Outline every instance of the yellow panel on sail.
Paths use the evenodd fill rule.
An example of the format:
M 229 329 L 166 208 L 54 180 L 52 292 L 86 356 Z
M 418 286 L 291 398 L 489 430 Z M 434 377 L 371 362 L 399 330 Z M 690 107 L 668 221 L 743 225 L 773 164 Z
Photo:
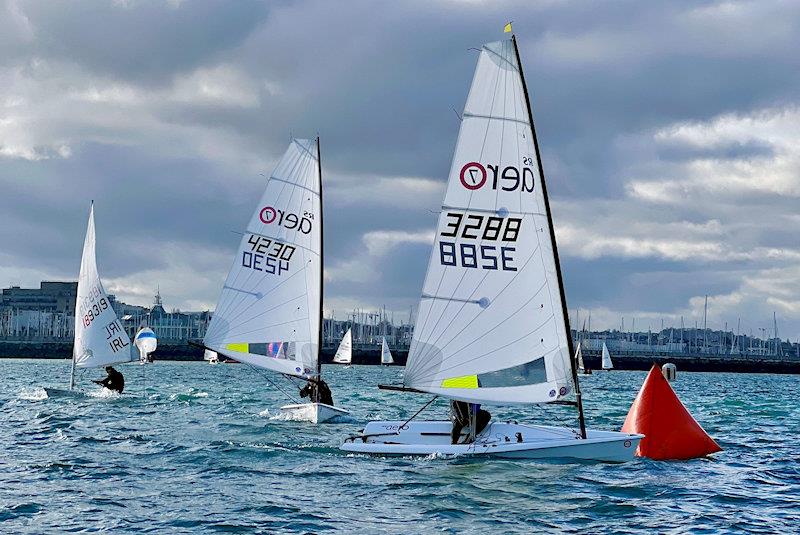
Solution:
M 463 376 L 452 378 L 442 380 L 441 385 L 444 388 L 477 389 L 479 385 L 477 375 L 469 375 L 467 376 Z
M 230 343 L 225 346 L 227 350 L 244 353 L 249 353 L 249 343 Z

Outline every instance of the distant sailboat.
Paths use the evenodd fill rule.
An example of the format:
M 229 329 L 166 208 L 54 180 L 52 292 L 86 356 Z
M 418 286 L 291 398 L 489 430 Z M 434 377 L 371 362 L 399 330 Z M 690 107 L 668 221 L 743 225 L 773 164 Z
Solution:
M 602 370 L 609 370 L 613 369 L 613 365 L 609 351 L 605 342 L 603 342 L 602 351 Z
M 215 365 L 219 363 L 219 360 L 217 352 L 208 349 L 204 349 L 204 360 L 210 364 Z
M 478 435 L 474 416 L 465 443 L 451 444 L 451 421 L 371 421 L 360 435 L 347 438 L 340 449 L 350 452 L 390 455 L 468 454 L 520 458 L 574 458 L 613 461 L 631 460 L 642 435 L 585 429 L 578 378 L 550 209 L 516 39 L 485 44 L 480 50 L 477 68 L 467 101 L 423 288 L 402 386 L 382 388 L 429 394 L 472 404 L 541 404 L 556 402 L 572 404 L 578 411 L 580 430 L 493 421 Z
M 313 381 L 321 379 L 322 289 L 322 189 L 319 159 L 319 141 L 292 139 L 288 149 L 267 181 L 265 191 L 246 228 L 204 340 L 205 347 L 229 358 L 277 373 Z M 319 423 L 349 412 L 320 402 L 282 406 L 280 410 L 291 418 Z
M 381 365 L 389 365 L 394 363 L 394 361 L 390 349 L 388 345 L 385 337 L 382 338 L 381 357 Z
M 582 354 L 581 344 L 579 343 L 576 353 L 576 358 L 578 369 L 579 374 L 591 374 L 591 370 L 587 369 L 585 366 Z
M 152 353 L 156 351 L 157 347 L 157 338 L 154 331 L 150 328 L 145 326 L 139 329 L 134 338 L 134 345 L 139 351 L 140 363 L 141 365 L 153 363 L 153 358 Z
M 96 241 L 93 203 L 92 202 L 87 228 L 81 261 L 76 300 L 73 355 L 70 377 L 69 391 L 55 388 L 44 388 L 49 396 L 67 394 L 75 389 L 75 368 L 88 369 L 135 361 L 139 358 L 134 351 L 130 339 L 121 324 L 104 289 L 98 273 L 96 261 Z
M 341 340 L 333 360 L 333 363 L 349 365 L 352 363 L 352 330 L 349 328 Z

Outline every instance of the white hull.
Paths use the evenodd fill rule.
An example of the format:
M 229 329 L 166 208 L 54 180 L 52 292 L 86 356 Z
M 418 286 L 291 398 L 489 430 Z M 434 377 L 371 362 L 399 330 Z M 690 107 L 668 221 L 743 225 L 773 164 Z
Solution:
M 355 453 L 386 455 L 420 455 L 425 456 L 436 454 L 447 456 L 464 455 L 483 455 L 501 458 L 550 459 L 573 459 L 612 462 L 623 462 L 631 460 L 643 435 L 630 434 L 610 431 L 587 430 L 587 440 L 580 439 L 571 429 L 546 426 L 525 425 L 508 422 L 491 422 L 474 443 L 451 445 L 450 435 L 452 424 L 448 421 L 410 422 L 397 434 L 401 421 L 369 422 L 364 431 L 365 440 L 361 437 L 348 438 L 341 446 L 342 450 Z
M 317 403 L 308 403 L 304 404 L 299 404 L 287 405 L 280 408 L 281 414 L 292 420 L 301 421 L 307 421 L 316 424 L 326 422 L 340 416 L 346 416 L 350 414 L 347 410 L 325 404 Z
M 43 387 L 46 393 L 48 398 L 67 397 L 85 397 L 86 395 L 83 391 L 75 390 L 63 389 L 59 388 Z

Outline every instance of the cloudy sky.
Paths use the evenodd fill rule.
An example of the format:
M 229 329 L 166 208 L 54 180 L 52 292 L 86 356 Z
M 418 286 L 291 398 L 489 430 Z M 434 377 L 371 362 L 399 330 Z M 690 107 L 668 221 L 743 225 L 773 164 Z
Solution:
M 230 232 L 244 227 L 269 172 L 292 136 L 321 136 L 326 187 L 326 308 L 342 316 L 350 308 L 385 306 L 404 319 L 418 298 L 459 123 L 453 109 L 462 109 L 477 57 L 470 48 L 502 37 L 503 22 L 513 19 L 531 92 L 560 247 L 570 310 L 592 311 L 592 327 L 618 326 L 635 318 L 637 328 L 701 320 L 704 295 L 709 294 L 709 324 L 716 329 L 741 319 L 744 332 L 771 326 L 774 310 L 783 338 L 800 334 L 800 3 L 767 0 L 714 2 L 625 0 L 598 2 L 558 0 L 482 1 L 167 1 L 65 2 L 0 0 L 0 284 L 35 285 L 42 279 L 76 278 L 90 198 L 96 201 L 99 264 L 107 289 L 129 303 L 148 304 L 158 284 L 168 307 L 199 309 L 213 307 L 239 238 Z

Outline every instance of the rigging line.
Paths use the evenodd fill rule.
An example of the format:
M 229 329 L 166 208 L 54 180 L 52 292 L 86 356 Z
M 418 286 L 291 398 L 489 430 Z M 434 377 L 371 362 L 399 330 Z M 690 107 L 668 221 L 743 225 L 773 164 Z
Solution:
M 510 65 L 513 70 L 518 71 L 518 67 L 506 57 L 497 53 L 483 45 L 481 49 L 486 51 L 488 53 L 498 57 L 500 60 L 504 61 Z M 507 47 L 506 46 L 507 41 L 503 41 L 503 48 Z
M 300 404 L 300 402 L 281 388 L 278 384 L 274 382 L 269 378 L 267 373 L 260 369 L 260 368 L 249 363 L 246 363 L 250 366 L 263 376 L 269 384 L 275 388 L 280 392 L 286 396 L 293 402 L 296 404 Z
M 283 182 L 292 186 L 306 190 L 310 192 L 315 195 L 319 196 L 319 193 L 310 188 L 300 184 L 283 179 L 272 176 L 269 178 L 279 182 Z
M 238 319 L 255 305 L 265 298 L 271 295 L 279 288 L 296 276 L 305 272 L 306 266 L 303 266 L 271 289 L 266 293 L 262 294 L 262 298 L 253 300 L 250 304 L 244 307 L 238 307 L 227 312 L 236 313 L 236 315 L 227 319 L 228 323 L 230 323 Z M 252 317 L 251 320 L 261 316 L 269 311 L 264 311 Z M 290 301 L 302 298 L 302 295 L 291 299 Z M 242 298 L 239 303 L 243 302 Z
M 466 216 L 466 212 L 474 212 L 498 215 L 498 209 L 486 209 L 466 207 L 446 205 L 442 205 L 442 209 L 439 213 L 446 210 L 464 211 Z M 508 210 L 508 214 L 519 215 L 525 216 L 526 215 L 545 216 L 544 212 L 517 211 L 505 209 Z M 520 197 L 520 207 L 523 203 Z
M 226 303 L 225 307 L 218 311 L 217 315 L 221 316 L 226 315 L 240 306 L 244 298 L 238 300 L 234 297 Z M 291 175 L 297 174 L 300 165 L 308 161 L 305 159 L 301 159 L 295 157 L 288 174 Z M 226 279 L 226 285 L 234 286 L 239 286 L 238 282 L 240 277 L 245 270 L 240 269 L 235 273 L 234 280 L 229 283 Z M 290 183 L 283 182 L 274 202 L 279 202 Z M 237 253 L 231 267 L 231 272 L 238 264 L 238 257 L 239 251 L 243 246 L 244 236 L 237 249 Z M 256 270 L 247 270 L 249 272 L 242 284 L 248 284 Z M 269 177 L 259 200 L 260 204 L 269 187 L 270 178 Z M 297 188 L 292 187 L 290 190 L 289 204 L 291 204 L 292 197 Z M 286 156 L 285 154 L 278 164 L 276 170 L 280 168 Z M 259 207 L 257 203 L 256 209 Z
M 455 355 L 467 348 L 474 345 L 477 341 L 486 336 L 509 320 L 511 318 L 515 316 L 533 300 L 537 297 L 545 285 L 543 283 L 529 300 L 524 303 L 516 310 L 509 314 L 493 327 L 490 329 L 483 332 L 476 338 L 450 354 L 436 365 L 440 366 Z M 447 347 L 467 329 L 486 309 L 482 309 L 479 313 L 474 316 L 472 320 L 463 327 L 459 332 L 454 334 L 440 349 Z M 538 327 L 533 332 L 534 332 L 542 326 Z
M 519 342 L 535 334 L 543 325 L 554 318 L 551 315 L 544 323 L 540 324 L 537 328 L 510 342 L 504 345 L 465 361 L 463 361 L 455 365 L 448 368 L 443 368 L 438 371 L 447 371 L 457 367 L 457 366 L 469 363 L 502 350 Z M 562 349 L 558 346 L 544 352 L 537 358 L 527 362 L 544 358 L 556 351 Z M 528 385 L 520 385 L 524 387 Z
M 254 330 L 239 332 L 234 336 L 242 336 L 256 332 L 258 332 L 264 329 L 269 328 L 276 327 L 288 324 L 300 322 L 309 318 L 304 317 L 303 318 L 293 319 L 292 320 L 275 324 L 265 325 L 260 326 Z
M 475 293 L 480 289 L 483 283 L 490 273 L 488 270 L 483 276 L 483 278 L 476 284 L 475 288 L 469 296 L 470 300 L 454 299 L 452 295 L 448 298 L 443 298 L 435 297 L 439 299 L 447 299 L 448 301 L 444 308 L 446 308 L 453 302 L 461 302 L 462 304 L 460 308 L 456 311 L 456 315 L 460 314 L 468 304 L 476 303 L 479 301 L 471 300 L 471 298 L 475 297 Z M 426 344 L 430 349 L 420 355 L 420 361 L 424 362 L 431 353 L 431 352 L 435 351 L 435 346 L 447 330 L 443 329 L 440 333 L 436 340 L 431 343 L 429 337 Z M 444 310 L 438 321 L 434 324 L 432 332 L 434 332 L 439 325 L 444 314 Z M 462 276 L 462 280 L 467 275 L 468 270 L 465 270 Z M 432 304 L 430 308 L 434 308 Z
M 496 116 L 479 114 L 475 114 L 466 112 L 462 115 L 467 118 L 473 118 L 491 120 L 505 121 L 518 123 L 526 125 L 529 123 L 527 121 L 520 119 L 515 118 L 517 117 Z
M 531 252 L 531 253 L 525 263 L 521 266 L 519 270 L 494 297 L 495 300 L 502 295 L 508 288 L 526 268 L 536 250 Z M 420 375 L 423 371 L 425 372 L 440 365 L 440 362 L 429 362 L 427 366 L 422 366 L 420 369 Z M 488 310 L 488 306 L 486 309 L 482 309 L 473 319 L 470 324 L 479 316 L 486 310 Z M 538 294 L 538 290 L 531 299 L 535 298 Z M 453 340 L 451 339 L 447 344 L 448 344 Z M 484 335 L 489 333 L 487 331 Z M 413 375 L 417 375 L 416 373 Z
M 312 152 L 306 147 L 300 143 L 298 139 L 292 137 L 292 141 L 300 147 L 303 152 L 304 152 L 311 158 L 315 161 L 317 161 L 317 156 L 314 156 Z
M 544 404 L 534 404 L 532 405 L 543 413 L 541 414 L 548 414 L 555 418 L 566 430 L 574 436 L 578 438 L 583 438 L 580 432 L 575 430 L 571 424 L 559 416 L 557 411 L 555 411 L 548 413 L 542 405 Z M 560 433 L 564 436 L 569 436 L 565 433 Z
M 425 404 L 413 415 L 407 420 L 399 426 L 397 431 L 388 433 L 380 433 L 365 435 L 366 434 L 358 435 L 352 435 L 345 440 L 353 440 L 357 438 L 361 438 L 364 440 L 369 437 L 377 436 L 400 435 L 403 428 L 415 418 L 430 405 L 440 396 L 434 394 L 434 397 Z
M 490 105 L 490 113 L 494 108 L 494 104 L 498 93 L 498 89 L 500 81 L 500 74 L 498 70 L 497 72 L 494 91 L 492 97 L 492 101 Z M 485 150 L 488 137 L 489 126 L 489 122 L 487 122 L 479 155 L 479 159 L 482 159 Z M 441 276 L 434 294 L 438 294 L 444 279 L 447 268 L 441 270 Z M 424 342 L 419 339 L 415 335 L 411 343 L 415 346 L 409 349 L 409 355 L 412 355 L 412 349 L 415 351 L 419 344 Z M 449 304 L 444 307 L 434 323 L 434 330 L 441 320 L 448 308 Z M 422 329 L 423 332 L 427 325 L 433 307 L 429 307 L 426 316 Z M 426 273 L 426 283 L 431 266 L 435 261 L 435 251 L 432 251 L 428 269 L 428 273 Z M 480 71 L 480 56 L 476 67 L 476 71 L 473 80 L 473 86 Z M 463 132 L 463 124 L 460 129 L 456 147 L 456 151 L 460 145 L 460 143 Z M 461 279 L 454 289 L 451 298 L 455 294 L 464 278 L 463 275 Z M 467 100 L 468 105 L 472 94 L 472 86 Z M 469 193 L 469 203 L 470 205 L 474 192 Z M 431 339 L 426 339 L 424 343 L 428 344 Z M 434 248 L 439 240 L 434 240 Z M 455 153 L 452 161 L 455 163 Z M 419 360 L 414 357 L 413 361 Z M 453 169 L 450 170 L 452 176 Z M 416 339 L 416 344 L 412 342 Z M 445 200 L 447 196 L 445 193 Z M 437 226 L 437 232 L 439 227 Z

